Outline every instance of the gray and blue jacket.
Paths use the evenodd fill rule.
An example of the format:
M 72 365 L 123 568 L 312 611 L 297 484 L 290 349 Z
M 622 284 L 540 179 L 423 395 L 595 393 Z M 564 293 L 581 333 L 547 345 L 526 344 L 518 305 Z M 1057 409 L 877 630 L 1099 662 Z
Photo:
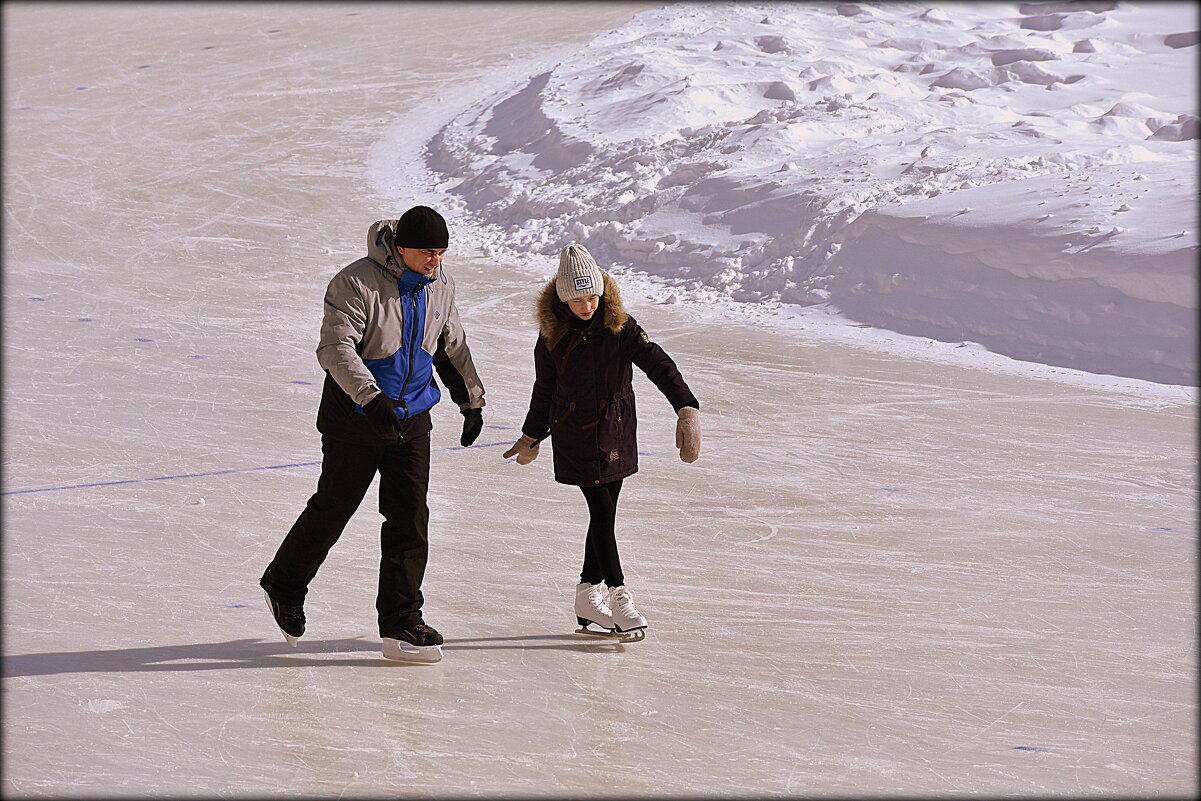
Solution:
M 361 408 L 381 391 L 393 401 L 398 419 L 407 420 L 430 410 L 442 396 L 434 374 L 440 377 L 460 410 L 484 407 L 484 389 L 475 368 L 457 310 L 454 280 L 441 268 L 433 279 L 405 269 L 393 243 L 395 220 L 375 222 L 368 232 L 368 254 L 340 270 L 327 286 L 317 359 L 327 374 L 316 426 L 323 434 L 350 439 L 377 439 Z M 423 431 L 409 431 L 411 437 L 419 436 Z

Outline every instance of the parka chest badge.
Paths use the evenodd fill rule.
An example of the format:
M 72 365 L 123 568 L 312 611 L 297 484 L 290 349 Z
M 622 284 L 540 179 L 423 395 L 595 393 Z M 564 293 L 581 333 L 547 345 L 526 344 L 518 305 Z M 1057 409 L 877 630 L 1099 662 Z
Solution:
M 440 310 L 435 309 L 432 314 L 434 321 L 440 321 L 441 317 L 441 313 Z

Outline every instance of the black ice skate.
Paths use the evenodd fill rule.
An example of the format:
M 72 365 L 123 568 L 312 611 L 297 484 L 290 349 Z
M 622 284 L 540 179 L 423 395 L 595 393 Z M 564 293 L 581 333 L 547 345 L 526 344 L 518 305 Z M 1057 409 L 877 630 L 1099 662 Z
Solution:
M 283 634 L 285 639 L 291 647 L 296 647 L 298 638 L 304 634 L 305 628 L 305 616 L 302 606 L 296 606 L 280 604 L 274 601 L 265 590 L 264 595 L 268 608 L 271 612 L 275 621 Z
M 445 640 L 435 629 L 420 621 L 408 627 L 382 637 L 382 654 L 385 658 L 400 661 L 427 663 L 439 662 L 442 658 L 441 646 Z

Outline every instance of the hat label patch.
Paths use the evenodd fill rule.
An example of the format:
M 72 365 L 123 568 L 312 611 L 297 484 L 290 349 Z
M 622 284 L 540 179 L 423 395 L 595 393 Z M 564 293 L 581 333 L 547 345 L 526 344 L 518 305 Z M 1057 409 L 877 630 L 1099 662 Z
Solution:
M 590 276 L 581 276 L 574 279 L 575 290 L 578 291 L 589 290 L 593 288 L 593 282 Z

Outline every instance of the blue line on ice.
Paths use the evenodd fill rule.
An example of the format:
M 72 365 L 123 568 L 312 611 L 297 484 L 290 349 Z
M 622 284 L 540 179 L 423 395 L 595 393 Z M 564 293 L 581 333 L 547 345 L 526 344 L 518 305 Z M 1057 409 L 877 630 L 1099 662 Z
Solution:
M 212 476 L 255 471 L 291 468 L 295 467 L 319 465 L 321 461 L 316 461 L 246 468 L 229 469 L 209 472 L 173 475 L 147 478 L 131 479 L 71 485 L 20 490 L 6 491 L 0 494 L 10 495 L 107 486 Z
M 0 492 L 0 495 L 10 495 L 35 493 L 84 488 L 90 488 L 119 485 L 214 476 L 259 471 L 321 465 L 320 460 L 313 461 L 244 468 L 238 468 L 213 471 L 143 478 L 119 480 L 8 491 Z M 480 443 L 469 447 L 476 448 L 493 447 L 512 444 L 508 442 L 498 442 L 496 443 Z M 441 449 L 447 451 L 468 450 L 460 446 L 449 446 Z M 488 426 L 492 428 L 500 428 L 497 426 Z

